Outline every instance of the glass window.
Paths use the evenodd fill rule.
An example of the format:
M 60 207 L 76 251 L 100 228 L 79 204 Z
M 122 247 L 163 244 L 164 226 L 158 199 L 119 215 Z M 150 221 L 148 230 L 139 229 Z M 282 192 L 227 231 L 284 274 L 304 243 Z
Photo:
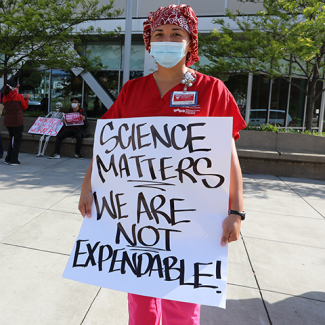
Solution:
M 113 100 L 115 100 L 122 88 L 123 80 L 123 65 L 124 47 L 121 41 L 109 41 L 105 42 L 87 42 L 87 50 L 91 50 L 90 58 L 94 58 L 95 56 L 99 56 L 104 64 L 107 68 L 96 73 L 94 76 L 101 85 L 111 96 Z M 143 40 L 133 40 L 131 45 L 130 72 L 130 80 L 142 76 L 143 76 L 145 50 Z M 105 113 L 107 109 L 85 82 L 84 84 L 84 101 L 88 108 L 88 115 L 91 117 L 100 117 Z
M 248 75 L 246 74 L 242 74 L 244 75 L 231 75 L 224 79 L 224 82 L 227 87 L 234 97 L 240 110 L 243 117 L 245 116 L 247 93 Z
M 25 93 L 29 93 L 34 100 L 40 101 L 48 91 L 49 82 L 48 81 L 49 76 L 49 72 L 43 71 L 32 70 L 30 71 L 23 71 L 23 72 L 19 79 L 19 83 L 22 85 L 19 88 L 19 92 L 23 94 Z
M 313 118 L 312 123 L 312 127 L 318 127 L 319 121 L 319 116 L 321 105 L 321 100 L 322 96 L 320 96 L 316 101 L 314 107 Z M 322 81 L 318 81 L 316 87 L 316 94 L 320 92 L 323 88 L 323 83 Z
M 63 111 L 66 112 L 71 108 L 71 96 L 82 97 L 82 83 L 83 81 L 81 76 L 76 76 L 71 72 L 66 72 L 59 70 L 52 70 L 52 77 L 51 100 L 51 109 L 55 110 L 57 102 L 61 102 L 63 106 Z
M 19 88 L 19 93 L 25 94 L 30 93 L 31 97 L 29 101 L 28 110 L 31 111 L 41 111 L 45 114 L 48 110 L 48 97 L 47 97 L 49 89 L 49 70 L 45 71 L 37 70 L 30 70 L 28 71 L 23 71 L 22 75 L 19 78 L 19 82 L 21 85 Z M 39 114 L 42 115 L 42 113 Z
M 273 111 L 271 109 L 270 114 L 270 119 L 280 119 L 284 120 L 285 116 L 285 112 Z
M 118 41 L 112 41 L 108 42 L 87 42 L 87 51 L 90 50 L 91 52 L 88 56 L 89 59 L 93 59 L 97 56 L 101 58 L 102 63 L 106 66 L 107 66 L 107 69 L 119 69 L 120 67 L 120 42 Z
M 253 77 L 252 96 L 251 101 L 251 109 L 263 109 L 267 110 L 268 106 L 269 90 L 270 86 L 269 88 L 270 79 L 268 78 L 264 75 L 258 75 Z M 262 124 L 266 122 L 266 116 L 265 114 L 265 119 Z
M 302 127 L 303 121 L 304 112 L 305 100 L 305 95 L 300 89 L 295 86 L 296 85 L 302 88 L 303 89 L 305 89 L 306 85 L 306 79 L 292 78 L 292 83 L 290 95 L 289 108 L 289 114 L 292 119 L 292 126 L 295 127 Z
M 87 113 L 89 117 L 101 117 L 107 110 L 107 109 L 95 94 L 92 89 L 88 86 L 86 82 L 84 84 L 84 99 L 85 107 L 87 107 Z M 103 70 L 96 73 L 95 76 L 96 79 L 104 89 L 108 91 L 115 101 L 118 95 L 118 91 L 119 71 L 111 71 Z
M 144 68 L 144 63 L 145 49 L 143 41 L 132 41 L 131 48 L 130 67 L 131 70 L 143 70 Z M 124 64 L 124 44 L 122 47 L 122 58 L 121 67 L 123 70 Z
M 250 113 L 250 118 L 253 119 L 266 119 L 266 110 L 251 110 Z
M 267 114 L 267 110 L 265 109 L 254 109 L 250 111 L 250 115 L 249 122 L 250 125 L 255 125 L 257 126 L 265 124 Z
M 287 100 L 289 83 L 283 79 L 281 78 L 277 78 L 273 80 L 272 87 L 271 104 L 270 109 L 273 110 L 281 110 L 286 111 L 287 104 Z
M 135 79 L 139 77 L 142 77 L 144 73 L 143 71 L 130 71 L 130 74 L 129 78 L 130 80 Z M 123 85 L 123 71 L 121 71 L 120 84 L 120 90 L 122 89 Z
M 99 118 L 105 113 L 107 109 L 95 94 L 92 90 L 87 84 L 88 83 L 84 83 L 84 102 L 87 107 L 87 116 L 93 118 Z
M 104 71 L 97 72 L 95 76 L 97 80 L 104 88 L 105 89 L 109 91 L 112 96 L 116 99 L 118 95 L 119 91 L 118 87 L 119 75 L 119 71 L 108 71 L 102 70 Z

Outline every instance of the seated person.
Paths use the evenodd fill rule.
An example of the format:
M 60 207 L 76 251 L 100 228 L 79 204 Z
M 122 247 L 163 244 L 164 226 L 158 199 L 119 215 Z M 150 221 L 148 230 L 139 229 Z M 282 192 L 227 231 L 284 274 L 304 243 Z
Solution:
M 62 132 L 57 135 L 55 149 L 55 153 L 49 156 L 50 159 L 56 159 L 60 158 L 60 154 L 61 144 L 62 140 L 68 137 L 73 137 L 77 139 L 75 150 L 75 157 L 79 159 L 83 159 L 80 153 L 81 146 L 82 142 L 82 138 L 86 136 L 86 128 L 88 127 L 89 123 L 87 119 L 87 115 L 84 109 L 80 108 L 81 102 L 81 98 L 75 97 L 71 99 L 72 103 L 72 107 L 68 113 L 77 113 L 77 112 L 81 114 L 81 118 L 85 124 L 79 125 L 65 126 Z

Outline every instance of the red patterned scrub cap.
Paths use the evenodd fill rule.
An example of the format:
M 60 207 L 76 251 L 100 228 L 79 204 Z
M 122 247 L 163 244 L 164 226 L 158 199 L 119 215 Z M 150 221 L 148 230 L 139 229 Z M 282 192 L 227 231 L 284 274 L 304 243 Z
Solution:
M 190 34 L 191 38 L 191 50 L 187 55 L 187 59 L 186 66 L 189 67 L 190 66 L 199 60 L 198 51 L 198 20 L 194 12 L 190 6 L 183 4 L 179 5 L 170 5 L 167 7 L 161 7 L 155 12 L 149 12 L 148 20 L 143 23 L 143 34 L 144 42 L 146 50 L 150 53 L 151 47 L 150 41 L 152 32 L 159 26 L 167 24 L 171 24 L 179 26 L 183 28 Z

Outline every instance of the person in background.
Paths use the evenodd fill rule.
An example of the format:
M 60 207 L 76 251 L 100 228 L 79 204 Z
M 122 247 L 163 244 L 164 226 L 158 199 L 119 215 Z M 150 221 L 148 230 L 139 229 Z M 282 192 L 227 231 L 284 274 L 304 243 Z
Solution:
M 80 153 L 82 142 L 82 138 L 86 137 L 86 129 L 89 124 L 86 111 L 80 107 L 81 103 L 81 98 L 75 97 L 71 99 L 72 103 L 72 107 L 68 113 L 77 113 L 77 112 L 81 114 L 81 118 L 84 123 L 83 125 L 67 126 L 64 127 L 63 131 L 58 134 L 56 138 L 55 152 L 49 156 L 49 159 L 56 159 L 60 158 L 60 154 L 61 144 L 62 140 L 68 137 L 76 138 L 75 157 L 79 159 L 84 159 Z
M 3 146 L 2 142 L 1 133 L 0 135 L 0 160 L 3 156 Z M 4 105 L 0 103 L 0 119 L 2 114 L 2 113 L 4 106 Z
M 223 232 L 220 244 L 224 246 L 229 242 L 235 241 L 239 238 L 241 222 L 245 217 L 243 210 L 243 196 L 241 171 L 234 141 L 239 138 L 239 131 L 246 126 L 235 100 L 229 91 L 219 79 L 199 73 L 189 67 L 199 60 L 198 51 L 198 19 L 190 6 L 183 4 L 159 8 L 156 12 L 150 12 L 148 20 L 144 22 L 144 28 L 143 35 L 145 48 L 154 58 L 158 64 L 158 70 L 147 76 L 127 81 L 123 87 L 118 97 L 114 103 L 102 118 L 106 119 L 159 116 L 192 116 L 233 117 L 233 137 L 231 147 L 231 163 L 228 216 L 223 221 Z M 200 325 L 200 305 L 132 294 L 128 293 L 129 325 L 159 325 L 162 316 L 162 324 L 193 325 Z M 93 200 L 91 181 L 92 165 L 91 163 L 83 182 L 79 203 L 79 209 L 83 217 L 91 217 L 91 207 Z M 174 97 L 173 92 L 184 92 L 184 84 L 188 85 L 190 91 L 198 91 L 198 99 L 196 107 L 192 108 L 180 109 L 171 104 Z
M 98 116 L 101 109 L 99 98 L 98 99 L 97 95 L 94 101 L 94 116 L 96 117 Z
M 41 100 L 42 110 L 45 115 L 48 110 L 48 94 L 45 94 L 45 97 Z
M 27 110 L 30 94 L 24 96 L 18 93 L 18 89 L 19 85 L 13 80 L 7 82 L 4 92 L 3 102 L 4 108 L 6 112 L 4 120 L 4 126 L 6 126 L 8 130 L 10 139 L 7 152 L 7 155 L 4 161 L 4 164 L 14 166 L 18 166 L 20 163 L 18 159 L 19 152 L 22 140 L 24 122 L 23 115 L 23 110 Z

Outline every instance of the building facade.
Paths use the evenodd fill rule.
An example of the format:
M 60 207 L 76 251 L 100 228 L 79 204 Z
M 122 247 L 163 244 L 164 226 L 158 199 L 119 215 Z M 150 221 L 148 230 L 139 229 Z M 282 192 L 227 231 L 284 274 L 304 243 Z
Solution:
M 250 123 L 257 125 L 269 122 L 279 124 L 285 127 L 304 129 L 307 100 L 304 94 L 295 87 L 280 78 L 271 80 L 262 75 L 229 75 L 221 77 L 234 96 L 244 116 L 248 104 L 251 110 Z M 48 92 L 50 100 L 49 105 L 53 110 L 57 101 L 62 102 L 64 106 L 68 105 L 71 95 L 82 97 L 84 107 L 88 109 L 90 116 L 100 116 L 110 105 L 98 99 L 93 87 L 82 78 L 82 74 L 76 75 L 72 72 L 65 72 L 58 70 L 42 71 L 37 79 L 27 72 L 22 74 L 20 82 L 22 86 L 22 91 L 29 91 L 36 102 L 41 100 Z M 85 51 L 91 50 L 90 58 L 99 56 L 106 68 L 94 75 L 97 82 L 108 94 L 113 102 L 119 93 L 123 85 L 124 65 L 123 67 L 126 5 L 128 0 L 115 0 L 115 8 L 125 9 L 123 13 L 119 18 L 99 20 L 91 23 L 95 28 L 100 27 L 105 30 L 111 31 L 121 26 L 121 35 L 111 38 L 102 38 L 97 41 L 85 41 L 83 45 Z M 156 70 L 156 65 L 153 59 L 145 50 L 142 37 L 142 30 L 143 22 L 147 19 L 149 11 L 155 11 L 161 6 L 166 6 L 173 3 L 177 4 L 184 3 L 179 1 L 159 0 L 133 0 L 131 50 L 129 79 L 147 75 Z M 199 33 L 206 36 L 217 26 L 212 23 L 213 18 L 225 16 L 225 10 L 234 11 L 238 10 L 247 14 L 253 14 L 263 9 L 263 1 L 256 3 L 245 3 L 235 0 L 222 0 L 218 1 L 206 0 L 191 0 L 184 2 L 193 8 L 199 20 Z M 325 92 L 315 105 L 313 124 L 313 129 L 323 131 Z M 305 78 L 292 78 L 292 83 L 304 87 L 306 83 Z M 320 81 L 317 85 L 318 89 L 325 87 L 325 83 Z M 206 63 L 205 58 L 201 57 L 201 63 Z M 88 24 L 76 28 L 80 29 Z

